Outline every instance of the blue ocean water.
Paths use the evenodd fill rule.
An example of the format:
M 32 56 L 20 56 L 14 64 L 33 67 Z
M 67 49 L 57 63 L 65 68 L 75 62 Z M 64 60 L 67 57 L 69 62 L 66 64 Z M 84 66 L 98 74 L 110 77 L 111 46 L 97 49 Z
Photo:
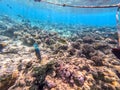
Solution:
M 38 24 L 41 22 L 44 23 L 49 23 L 66 24 L 70 25 L 73 24 L 81 25 L 104 26 L 115 26 L 116 24 L 116 19 L 115 14 L 116 16 L 116 9 L 118 8 L 112 8 L 94 9 L 82 9 L 74 8 L 62 7 L 45 3 L 41 2 L 34 2 L 31 0 L 1 0 L 0 3 L 0 14 L 3 15 L 7 15 L 12 18 L 19 21 L 20 20 L 22 19 L 31 21 L 31 23 Z

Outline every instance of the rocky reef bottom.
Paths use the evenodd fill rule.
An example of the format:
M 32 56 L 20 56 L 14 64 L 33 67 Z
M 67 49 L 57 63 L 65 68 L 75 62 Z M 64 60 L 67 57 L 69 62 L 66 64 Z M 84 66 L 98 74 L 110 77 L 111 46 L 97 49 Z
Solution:
M 36 26 L 32 26 L 27 23 L 17 23 L 13 21 L 6 16 L 0 18 L 0 90 L 120 90 L 120 61 L 112 54 L 111 49 L 117 46 L 117 37 L 116 28 L 112 27 L 95 27 L 97 28 L 89 27 L 74 27 L 70 26 L 66 32 L 67 26 L 59 26 L 57 31 L 53 30 L 47 31 L 42 28 Z M 42 59 L 41 61 L 36 58 L 33 45 L 36 41 L 39 45 L 40 50 Z M 52 25 L 56 28 L 57 26 Z

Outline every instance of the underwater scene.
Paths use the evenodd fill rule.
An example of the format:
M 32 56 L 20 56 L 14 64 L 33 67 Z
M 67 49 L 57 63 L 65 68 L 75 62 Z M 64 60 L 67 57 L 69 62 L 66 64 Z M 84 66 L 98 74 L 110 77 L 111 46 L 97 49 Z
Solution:
M 0 90 L 120 90 L 120 20 L 119 22 L 120 14 L 120 0 L 0 0 Z

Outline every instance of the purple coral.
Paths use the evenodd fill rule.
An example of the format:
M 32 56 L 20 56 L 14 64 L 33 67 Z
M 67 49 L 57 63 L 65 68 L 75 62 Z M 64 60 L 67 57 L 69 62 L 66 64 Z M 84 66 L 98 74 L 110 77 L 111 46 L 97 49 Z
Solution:
M 50 89 L 56 87 L 56 84 L 53 82 L 47 82 L 48 89 L 49 87 Z
M 85 77 L 83 75 L 79 75 L 79 76 L 75 74 L 69 70 L 69 67 L 62 67 L 65 66 L 60 64 L 57 68 L 56 71 L 58 76 L 65 82 L 69 83 L 70 85 L 74 85 L 74 83 L 77 85 L 83 85 L 85 81 Z
M 77 78 L 80 85 L 83 85 L 85 81 L 85 78 L 82 76 L 81 76 Z

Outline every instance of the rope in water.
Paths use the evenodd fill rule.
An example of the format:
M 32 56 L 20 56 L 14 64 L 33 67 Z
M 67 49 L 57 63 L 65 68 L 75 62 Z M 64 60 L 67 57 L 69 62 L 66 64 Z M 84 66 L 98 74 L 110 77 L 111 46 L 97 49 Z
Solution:
M 59 6 L 68 7 L 81 8 L 107 8 L 120 7 L 120 3 L 111 5 L 106 5 L 94 6 L 85 6 L 87 5 L 83 6 L 84 5 L 80 6 L 74 5 L 63 4 L 51 2 L 42 0 L 33 0 L 36 2 L 44 2 L 50 4 L 56 5 Z

